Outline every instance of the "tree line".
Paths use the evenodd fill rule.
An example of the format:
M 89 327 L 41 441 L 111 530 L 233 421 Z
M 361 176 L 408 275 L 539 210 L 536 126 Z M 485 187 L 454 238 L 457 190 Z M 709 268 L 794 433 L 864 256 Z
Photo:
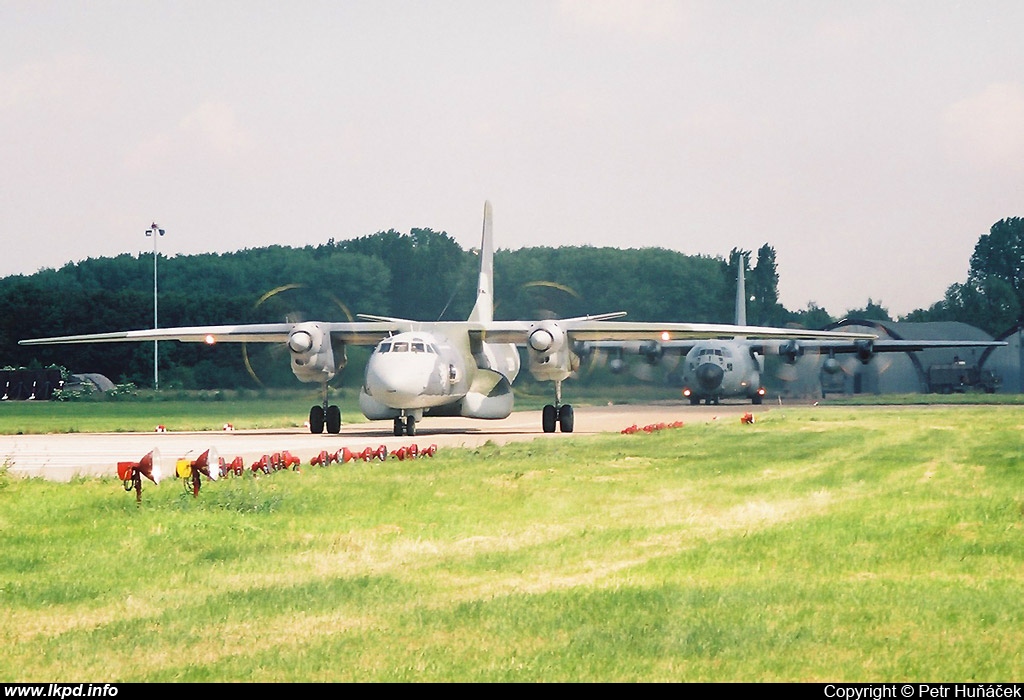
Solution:
M 221 254 L 182 255 L 158 258 L 158 322 L 161 327 L 303 320 L 345 321 L 361 312 L 429 321 L 466 319 L 474 302 L 478 262 L 476 251 L 462 249 L 450 235 L 427 228 L 402 233 L 391 230 L 358 238 L 302 247 L 271 246 Z M 748 323 L 762 325 L 794 325 L 818 329 L 838 319 L 816 305 L 793 312 L 779 303 L 775 250 L 767 243 L 755 252 L 734 249 L 728 258 L 684 254 L 661 248 L 627 249 L 588 246 L 499 249 L 495 254 L 495 317 L 500 319 L 562 317 L 625 310 L 633 321 L 732 322 L 738 254 L 747 255 Z M 25 347 L 16 344 L 21 338 L 153 328 L 153 253 L 88 259 L 35 273 L 0 278 L 0 365 L 35 367 L 59 364 L 77 372 L 99 372 L 113 379 L 146 386 L 152 383 L 152 344 L 138 343 Z M 996 335 L 1020 323 L 1024 299 L 1024 219 L 1014 218 L 998 221 L 976 244 L 967 281 L 950 286 L 943 300 L 899 319 L 909 321 L 964 321 Z M 295 384 L 280 347 L 167 343 L 160 343 L 160 385 L 193 389 Z M 849 310 L 843 316 L 891 320 L 884 306 L 869 299 L 865 308 Z

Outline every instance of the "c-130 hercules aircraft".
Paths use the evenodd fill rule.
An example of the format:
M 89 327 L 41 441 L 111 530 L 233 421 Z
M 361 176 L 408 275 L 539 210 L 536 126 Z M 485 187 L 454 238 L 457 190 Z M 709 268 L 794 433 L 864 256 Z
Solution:
M 394 435 L 415 435 L 417 423 L 425 416 L 459 416 L 483 419 L 501 419 L 509 416 L 515 404 L 511 385 L 520 371 L 519 347 L 525 347 L 530 372 L 537 380 L 554 382 L 554 401 L 542 410 L 542 431 L 572 433 L 575 424 L 572 406 L 562 402 L 562 382 L 580 367 L 575 347 L 586 341 L 629 341 L 732 337 L 800 339 L 872 339 L 874 335 L 734 325 L 610 321 L 625 315 L 625 311 L 566 319 L 496 321 L 493 317 L 493 262 L 492 207 L 485 201 L 477 298 L 467 321 L 428 322 L 361 314 L 357 322 L 307 322 L 166 328 L 21 340 L 23 345 L 172 340 L 211 344 L 222 342 L 283 343 L 289 351 L 292 371 L 298 380 L 322 385 L 323 402 L 310 409 L 309 421 L 311 433 L 339 433 L 341 426 L 341 411 L 327 400 L 327 384 L 345 365 L 347 345 L 373 345 L 359 397 L 360 410 L 370 420 L 393 419 Z
M 641 343 L 603 342 L 582 344 L 577 350 L 581 355 L 599 348 L 615 352 L 611 367 L 613 374 L 624 370 L 626 353 L 641 355 L 649 366 L 653 366 L 673 355 L 681 361 L 681 367 L 675 370 L 677 379 L 669 381 L 681 385 L 683 396 L 696 406 L 702 399 L 707 404 L 718 404 L 721 399 L 732 398 L 749 399 L 754 404 L 761 404 L 766 391 L 761 383 L 766 355 L 781 355 L 790 373 L 795 372 L 793 365 L 804 356 L 823 356 L 821 371 L 827 374 L 835 374 L 845 369 L 835 356 L 840 354 L 853 355 L 862 365 L 868 365 L 878 353 L 906 353 L 939 348 L 977 348 L 1006 346 L 1002 341 L 872 339 L 837 340 L 758 339 L 738 336 L 733 338 L 694 340 L 648 341 Z M 741 253 L 738 257 L 735 308 L 736 327 L 746 326 L 745 255 Z

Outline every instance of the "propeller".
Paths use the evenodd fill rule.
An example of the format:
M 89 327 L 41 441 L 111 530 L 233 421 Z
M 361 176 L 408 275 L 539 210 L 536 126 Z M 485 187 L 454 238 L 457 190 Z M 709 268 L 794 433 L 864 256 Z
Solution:
M 787 383 L 792 382 L 797 380 L 799 375 L 798 371 L 795 365 L 787 362 L 781 362 L 775 375 L 779 380 Z
M 566 285 L 551 281 L 541 281 L 526 282 L 522 287 L 533 306 L 534 314 L 538 320 L 547 320 L 576 315 L 576 308 L 582 297 L 573 289 Z
M 679 364 L 683 356 L 678 350 L 668 350 L 658 342 L 653 340 L 642 342 L 639 348 L 640 361 L 635 361 L 630 364 L 631 374 L 640 381 L 647 382 L 663 381 L 666 375 L 672 373 Z
M 261 309 L 290 323 L 302 323 L 310 314 L 303 309 L 313 308 L 322 309 L 336 306 L 344 315 L 345 320 L 354 322 L 354 317 L 348 307 L 337 297 L 328 291 L 310 286 L 304 283 L 290 283 L 273 288 L 261 296 L 253 306 L 254 310 Z M 248 373 L 258 385 L 264 386 L 264 382 L 260 379 L 258 368 L 264 369 L 266 365 L 284 366 L 283 354 L 288 350 L 287 344 L 271 345 L 251 353 L 247 343 L 242 343 L 241 347 L 244 365 Z
M 630 370 L 631 374 L 638 380 L 643 382 L 650 383 L 656 381 L 659 377 L 659 371 L 655 366 L 644 362 L 636 362 L 631 365 Z

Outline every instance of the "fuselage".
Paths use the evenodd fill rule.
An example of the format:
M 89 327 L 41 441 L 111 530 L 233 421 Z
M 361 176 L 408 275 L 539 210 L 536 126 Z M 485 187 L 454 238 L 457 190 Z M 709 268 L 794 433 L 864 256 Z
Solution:
M 360 407 L 368 419 L 388 418 L 406 414 L 421 415 L 425 411 L 455 405 L 454 415 L 464 414 L 463 401 L 480 390 L 481 374 L 498 372 L 510 384 L 519 372 L 519 355 L 514 345 L 491 345 L 481 342 L 475 355 L 466 332 L 445 334 L 434 332 L 414 331 L 397 334 L 378 343 L 367 361 L 364 383 L 360 395 Z
M 681 375 L 684 395 L 694 404 L 701 400 L 716 402 L 722 398 L 748 398 L 759 403 L 764 392 L 760 382 L 762 368 L 760 358 L 744 340 L 699 342 L 686 354 Z
M 376 346 L 367 363 L 364 386 L 364 391 L 381 404 L 396 409 L 421 409 L 448 403 L 465 395 L 470 381 L 463 357 L 442 337 L 426 333 L 402 333 L 381 342 Z

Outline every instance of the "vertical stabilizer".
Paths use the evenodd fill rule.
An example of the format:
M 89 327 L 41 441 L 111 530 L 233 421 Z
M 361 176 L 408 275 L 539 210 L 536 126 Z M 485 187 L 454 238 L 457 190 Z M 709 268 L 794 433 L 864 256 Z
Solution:
M 468 320 L 474 322 L 489 324 L 493 321 L 493 257 L 492 208 L 489 201 L 485 201 L 484 206 L 482 241 L 480 251 L 480 268 L 476 301 Z
M 746 255 L 739 253 L 738 260 L 737 287 L 735 305 L 735 324 L 741 326 L 747 325 L 746 316 L 745 270 Z

